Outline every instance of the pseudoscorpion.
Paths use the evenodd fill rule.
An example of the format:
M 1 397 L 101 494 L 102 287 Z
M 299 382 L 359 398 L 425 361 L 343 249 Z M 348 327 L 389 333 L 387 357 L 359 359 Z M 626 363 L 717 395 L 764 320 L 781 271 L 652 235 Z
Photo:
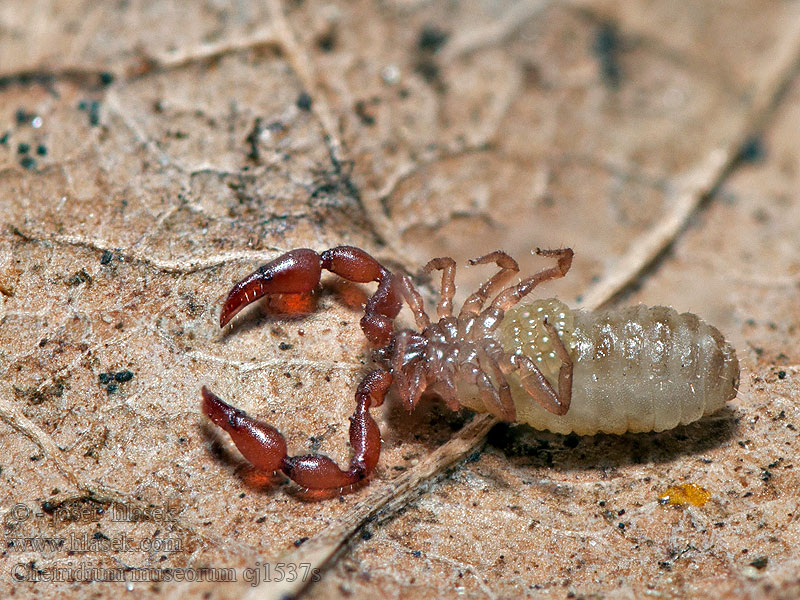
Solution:
M 437 307 L 438 322 L 429 321 L 421 297 L 408 276 L 391 272 L 360 248 L 341 246 L 319 253 L 309 249 L 293 249 L 255 271 L 233 287 L 222 308 L 219 326 L 225 326 L 244 306 L 268 294 L 308 294 L 319 284 L 322 268 L 356 283 L 378 282 L 377 291 L 368 299 L 360 326 L 374 349 L 373 358 L 377 368 L 369 372 L 358 386 L 349 435 L 354 455 L 346 471 L 325 455 L 288 456 L 285 438 L 272 426 L 247 416 L 203 387 L 203 411 L 217 425 L 226 430 L 246 459 L 262 472 L 281 471 L 304 488 L 317 489 L 347 488 L 368 477 L 379 461 L 381 434 L 368 409 L 381 405 L 392 384 L 409 412 L 424 393 L 438 395 L 452 410 L 464 406 L 552 432 L 585 434 L 659 431 L 692 422 L 719 409 L 738 392 L 739 368 L 735 352 L 718 330 L 691 313 L 680 314 L 670 308 L 637 306 L 611 311 L 574 311 L 555 298 L 520 303 L 540 283 L 563 277 L 572 265 L 572 249 L 536 250 L 539 255 L 555 259 L 557 264 L 506 288 L 508 282 L 519 270 L 517 262 L 504 252 L 496 251 L 469 262 L 473 264 L 495 263 L 500 270 L 466 299 L 457 317 L 453 313 L 456 265 L 451 257 L 434 258 L 425 266 L 425 272 L 442 271 L 441 297 Z M 394 322 L 404 302 L 410 307 L 418 328 L 394 331 Z

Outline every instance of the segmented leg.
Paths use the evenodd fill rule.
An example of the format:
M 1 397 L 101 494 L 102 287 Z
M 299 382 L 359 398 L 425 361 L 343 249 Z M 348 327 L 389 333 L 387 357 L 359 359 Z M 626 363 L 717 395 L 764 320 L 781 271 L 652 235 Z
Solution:
M 326 251 L 321 254 L 322 267 L 350 281 L 359 283 L 378 282 L 378 288 L 366 303 L 365 313 L 360 322 L 362 330 L 369 341 L 376 346 L 383 346 L 388 343 L 393 332 L 393 322 L 402 307 L 402 294 L 398 284 L 400 278 L 389 271 L 363 250 L 349 246 L 340 246 Z
M 409 277 L 405 275 L 399 275 L 399 288 L 404 299 L 410 307 L 415 318 L 416 325 L 420 330 L 424 330 L 430 323 L 430 319 L 424 309 L 424 303 L 420 294 Z
M 442 279 L 440 300 L 437 306 L 437 316 L 441 319 L 452 316 L 452 302 L 455 292 L 455 284 L 456 262 L 450 257 L 441 257 L 430 260 L 423 269 L 423 273 L 429 273 L 434 270 L 443 270 Z
M 477 315 L 490 296 L 495 293 L 504 285 L 520 270 L 517 261 L 502 251 L 495 251 L 478 258 L 469 260 L 468 263 L 472 265 L 485 264 L 494 262 L 501 270 L 493 276 L 487 281 L 474 293 L 468 297 L 462 306 L 459 317 L 471 314 Z
M 555 327 L 545 320 L 544 324 L 552 337 L 555 352 L 562 362 L 559 372 L 557 391 L 533 361 L 525 356 L 516 354 L 505 357 L 501 364 L 504 372 L 515 371 L 519 373 L 520 381 L 525 391 L 543 407 L 550 412 L 559 415 L 563 415 L 567 413 L 571 403 L 573 368 L 573 362 Z
M 450 410 L 457 411 L 461 408 L 458 396 L 458 391 L 455 384 L 456 375 L 452 364 L 446 361 L 442 361 L 435 359 L 435 363 L 428 368 L 440 374 L 428 389 L 428 391 L 432 392 L 442 400 Z
M 413 410 L 427 386 L 427 381 L 425 377 L 426 370 L 428 365 L 423 359 L 425 340 L 420 336 L 408 330 L 400 331 L 395 337 L 391 361 L 391 369 L 394 379 L 395 388 L 400 399 L 407 410 Z
M 467 379 L 477 386 L 480 397 L 486 411 L 487 412 L 501 419 L 506 420 L 507 414 L 497 390 L 492 384 L 489 378 L 479 365 L 471 363 L 467 363 L 461 367 L 462 373 Z
M 556 328 L 545 317 L 544 325 L 550 334 L 553 340 L 554 349 L 558 357 L 562 362 L 559 372 L 558 387 L 557 398 L 561 405 L 565 414 L 568 411 L 571 401 L 573 371 L 574 365 L 568 351 L 560 337 Z
M 519 373 L 520 381 L 525 391 L 543 407 L 550 412 L 557 415 L 565 415 L 570 405 L 563 402 L 559 392 L 555 391 L 549 381 L 528 357 L 517 355 L 513 355 L 510 360 L 515 369 Z M 571 399 L 571 389 L 565 391 L 565 396 Z
M 508 382 L 498 362 L 485 346 L 479 346 L 479 360 L 483 369 L 487 368 L 491 370 L 497 389 L 498 397 L 501 408 L 501 413 L 500 418 L 508 422 L 516 422 L 516 409 Z
M 526 391 L 543 407 L 554 414 L 563 415 L 567 413 L 571 402 L 573 362 L 555 327 L 545 320 L 544 324 L 552 336 L 555 351 L 562 363 L 559 372 L 558 388 L 557 392 L 534 363 L 526 357 L 514 355 L 508 360 L 520 373 L 520 380 Z M 545 250 L 537 248 L 536 255 L 557 258 L 556 266 L 544 270 L 499 293 L 485 313 L 495 310 L 506 311 L 517 303 L 541 283 L 565 276 L 571 266 L 574 252 L 569 248 L 553 250 Z M 486 329 L 488 334 L 499 325 L 499 319 Z
M 343 471 L 330 457 L 322 455 L 288 456 L 285 438 L 274 427 L 250 417 L 246 413 L 227 404 L 206 388 L 202 388 L 204 413 L 217 425 L 226 431 L 244 456 L 255 468 L 267 472 L 281 471 L 305 489 L 336 489 L 348 487 L 368 477 L 378 463 L 381 443 L 379 429 L 368 409 L 381 405 L 392 382 L 391 374 L 382 370 L 376 370 L 369 373 L 360 384 L 356 393 L 356 409 L 350 419 L 349 439 L 354 453 L 348 469 Z
M 565 276 L 571 266 L 573 255 L 572 249 L 568 248 L 553 250 L 545 250 L 537 248 L 535 254 L 547 257 L 555 257 L 557 261 L 557 266 L 545 269 L 534 275 L 525 279 L 518 284 L 510 287 L 497 294 L 490 307 L 506 311 L 513 306 L 540 284 L 550 280 L 557 279 Z
M 245 306 L 268 294 L 307 293 L 313 290 L 319 282 L 322 268 L 350 281 L 358 283 L 378 282 L 378 288 L 366 303 L 365 312 L 360 324 L 367 339 L 378 347 L 387 344 L 393 331 L 393 322 L 400 310 L 403 298 L 401 278 L 393 274 L 367 253 L 360 249 L 348 246 L 340 246 L 320 253 L 307 249 L 293 250 L 262 266 L 233 286 L 224 304 L 220 317 L 220 326 L 223 327 Z

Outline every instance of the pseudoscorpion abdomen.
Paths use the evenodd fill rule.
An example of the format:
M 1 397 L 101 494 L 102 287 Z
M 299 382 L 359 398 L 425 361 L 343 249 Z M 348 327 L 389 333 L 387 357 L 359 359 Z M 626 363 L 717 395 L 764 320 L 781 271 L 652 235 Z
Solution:
M 508 375 L 519 422 L 558 433 L 574 432 L 580 434 L 660 431 L 692 422 L 719 409 L 736 395 L 739 376 L 738 361 L 734 350 L 717 329 L 691 313 L 680 313 L 669 307 L 634 306 L 616 310 L 591 312 L 571 310 L 557 299 L 547 299 L 516 307 L 507 312 L 498 337 L 507 352 L 521 352 L 533 359 L 547 378 L 554 384 L 560 364 L 543 323 L 545 317 L 556 328 L 574 363 L 571 406 L 566 415 L 558 416 L 534 402 L 522 387 L 518 375 L 514 373 Z

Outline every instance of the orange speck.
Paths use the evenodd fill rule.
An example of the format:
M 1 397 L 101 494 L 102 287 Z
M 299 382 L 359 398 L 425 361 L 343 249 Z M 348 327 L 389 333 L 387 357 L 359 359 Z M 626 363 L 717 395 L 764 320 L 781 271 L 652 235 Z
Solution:
M 691 483 L 669 487 L 659 499 L 659 504 L 680 505 L 690 504 L 694 506 L 703 506 L 711 497 L 711 492 L 698 485 Z

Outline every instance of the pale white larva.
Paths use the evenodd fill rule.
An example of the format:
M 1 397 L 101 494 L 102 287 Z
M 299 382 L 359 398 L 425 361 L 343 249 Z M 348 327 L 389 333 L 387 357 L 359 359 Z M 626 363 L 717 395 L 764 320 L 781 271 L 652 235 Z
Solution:
M 634 306 L 616 310 L 589 312 L 570 309 L 558 299 L 543 299 L 507 310 L 496 337 L 507 353 L 520 353 L 532 359 L 552 385 L 556 386 L 561 361 L 557 356 L 550 331 L 544 325 L 545 318 L 558 332 L 573 361 L 572 399 L 566 415 L 553 414 L 536 402 L 521 385 L 519 373 L 506 374 L 516 409 L 516 420 L 536 428 L 564 434 L 572 432 L 579 434 L 661 431 L 692 422 L 719 409 L 736 396 L 739 377 L 739 367 L 735 351 L 718 330 L 691 313 L 680 313 L 669 307 Z M 460 402 L 474 410 L 483 411 L 481 399 L 467 393 Z

